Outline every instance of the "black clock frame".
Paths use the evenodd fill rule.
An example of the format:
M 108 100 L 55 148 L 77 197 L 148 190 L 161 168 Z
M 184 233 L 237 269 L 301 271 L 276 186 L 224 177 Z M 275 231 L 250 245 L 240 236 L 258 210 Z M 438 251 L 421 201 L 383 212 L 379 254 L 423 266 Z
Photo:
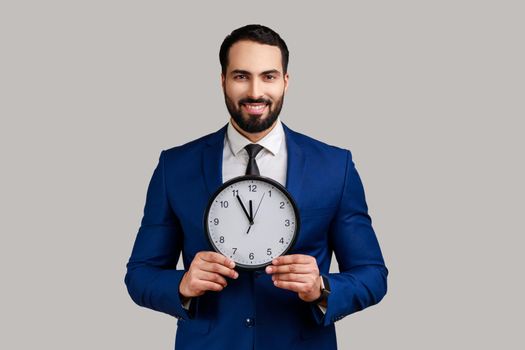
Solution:
M 254 180 L 266 182 L 280 190 L 288 199 L 292 206 L 296 219 L 295 229 L 291 243 L 283 253 L 278 256 L 286 255 L 294 246 L 298 237 L 300 229 L 300 221 L 301 221 L 298 208 L 293 198 L 286 188 L 276 181 L 267 177 L 256 175 L 244 175 L 233 178 L 222 184 L 214 193 L 210 198 L 204 214 L 203 220 L 206 238 L 211 249 L 221 254 L 211 238 L 208 226 L 208 217 L 210 209 L 217 196 L 226 188 L 238 182 Z M 252 271 L 261 270 L 272 263 L 270 262 L 262 264 L 252 265 L 236 264 L 235 269 L 247 271 Z

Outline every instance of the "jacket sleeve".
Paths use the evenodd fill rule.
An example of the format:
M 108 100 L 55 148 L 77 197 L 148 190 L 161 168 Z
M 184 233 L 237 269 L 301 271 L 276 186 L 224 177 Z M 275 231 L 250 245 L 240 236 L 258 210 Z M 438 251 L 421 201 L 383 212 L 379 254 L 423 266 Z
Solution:
M 178 219 L 172 210 L 167 196 L 164 169 L 164 161 L 165 155 L 162 151 L 159 162 L 153 174 L 148 188 L 144 214 L 127 267 L 125 282 L 129 293 L 134 302 L 138 305 L 168 314 L 178 318 L 190 318 L 190 313 L 182 307 L 179 292 L 179 285 L 185 271 L 176 269 L 177 263 L 182 247 L 183 236 L 181 226 Z
M 386 293 L 388 272 L 369 216 L 362 183 L 352 160 L 351 154 L 348 150 L 345 181 L 342 194 L 337 212 L 330 226 L 329 237 L 332 246 L 339 266 L 339 273 L 332 273 L 328 275 L 331 289 L 325 314 L 319 311 L 318 307 L 313 307 L 314 317 L 318 323 L 327 326 L 339 320 L 348 315 L 366 308 L 379 302 Z

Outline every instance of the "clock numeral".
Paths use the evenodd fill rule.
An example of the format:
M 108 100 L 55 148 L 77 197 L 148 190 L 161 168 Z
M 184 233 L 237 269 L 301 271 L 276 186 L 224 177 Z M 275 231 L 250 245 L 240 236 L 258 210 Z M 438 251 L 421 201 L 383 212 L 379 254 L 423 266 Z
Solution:
M 218 225 L 219 223 L 219 219 L 217 218 L 216 217 L 213 221 L 214 225 Z
M 284 239 L 282 236 L 281 239 L 280 238 L 279 243 L 284 244 Z
M 272 191 L 270 190 L 267 192 L 269 193 L 269 197 L 271 197 Z
M 237 248 L 232 248 L 233 250 L 233 254 L 234 256 L 237 250 Z
M 252 192 L 257 192 L 257 185 L 253 184 L 255 185 L 251 185 L 247 186 L 249 187 L 249 191 Z
M 221 205 L 221 208 L 228 208 L 229 204 L 228 201 L 220 201 Z
M 224 243 L 225 241 L 225 240 L 224 236 L 220 236 L 219 241 L 220 243 Z
M 232 190 L 233 197 L 237 197 L 239 192 L 237 191 L 239 190 Z
M 249 259 L 252 260 L 254 260 L 254 253 L 250 253 L 249 255 Z
M 273 255 L 272 254 L 271 248 L 268 248 L 267 251 L 267 255 L 269 256 Z
M 280 202 L 280 209 L 284 209 L 285 202 L 284 204 L 284 202 Z
M 285 227 L 289 227 L 290 225 L 290 221 L 291 220 L 287 219 L 285 221 Z

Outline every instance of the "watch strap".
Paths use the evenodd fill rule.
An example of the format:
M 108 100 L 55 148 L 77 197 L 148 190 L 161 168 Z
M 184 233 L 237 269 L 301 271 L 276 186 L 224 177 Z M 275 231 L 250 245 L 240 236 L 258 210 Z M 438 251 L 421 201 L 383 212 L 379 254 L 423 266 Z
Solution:
M 331 291 L 329 282 L 328 277 L 324 275 L 320 275 L 321 279 L 321 284 L 320 288 L 321 290 L 321 294 L 319 298 L 312 302 L 318 304 L 322 302 L 327 300 L 329 295 Z

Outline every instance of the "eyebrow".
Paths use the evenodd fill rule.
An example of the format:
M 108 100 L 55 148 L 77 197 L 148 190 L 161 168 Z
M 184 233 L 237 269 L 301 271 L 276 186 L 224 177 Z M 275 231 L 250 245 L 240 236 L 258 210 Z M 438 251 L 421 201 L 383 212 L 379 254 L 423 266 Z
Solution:
M 245 70 L 235 69 L 230 73 L 231 75 L 236 74 L 252 75 L 253 74 Z M 272 70 L 267 70 L 259 74 L 262 75 L 273 74 L 277 75 L 281 75 L 280 71 L 279 71 L 275 69 L 270 69 Z

